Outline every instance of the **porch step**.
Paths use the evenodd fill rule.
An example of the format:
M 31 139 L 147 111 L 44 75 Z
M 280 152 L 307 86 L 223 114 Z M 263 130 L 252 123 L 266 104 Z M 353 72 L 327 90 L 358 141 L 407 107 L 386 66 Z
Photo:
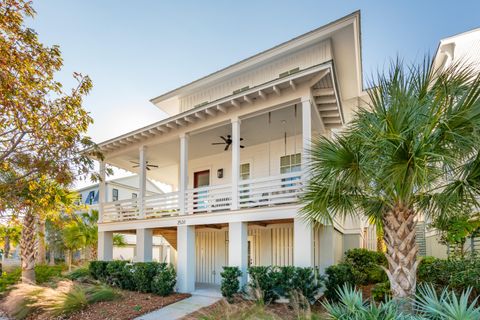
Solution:
M 170 245 L 172 247 L 176 250 L 177 250 L 177 230 L 175 229 L 159 229 L 155 230 L 155 235 L 161 235 Z

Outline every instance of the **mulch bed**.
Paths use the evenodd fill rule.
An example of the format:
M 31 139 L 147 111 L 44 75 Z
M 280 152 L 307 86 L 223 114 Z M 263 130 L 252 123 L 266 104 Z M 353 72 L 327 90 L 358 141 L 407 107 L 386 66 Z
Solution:
M 73 320 L 103 320 L 107 319 L 116 320 L 129 320 L 144 314 L 148 313 L 189 297 L 189 294 L 181 294 L 175 293 L 165 297 L 151 294 L 128 291 L 121 291 L 122 297 L 112 301 L 95 303 L 82 310 L 75 313 L 64 319 Z
M 239 297 L 236 297 L 233 304 L 229 304 L 223 299 L 209 306 L 203 308 L 182 318 L 182 320 L 195 320 L 207 318 L 213 320 L 222 320 L 228 318 L 238 318 L 243 316 L 247 316 L 248 312 L 243 314 L 242 310 L 246 310 L 256 303 L 252 301 L 247 301 Z M 265 312 L 272 316 L 272 319 L 298 319 L 298 315 L 294 309 L 289 304 L 283 303 L 272 303 L 265 306 Z M 322 307 L 319 303 L 317 303 L 311 307 L 311 311 L 320 314 L 324 311 Z M 250 318 L 252 318 L 250 314 Z

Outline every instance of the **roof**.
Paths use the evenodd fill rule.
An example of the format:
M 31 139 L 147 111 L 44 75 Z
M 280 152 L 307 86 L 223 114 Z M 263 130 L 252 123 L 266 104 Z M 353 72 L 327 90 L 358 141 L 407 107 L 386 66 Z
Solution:
M 273 55 L 277 55 L 293 46 L 294 47 L 313 36 L 315 37 L 319 34 L 335 26 L 352 19 L 353 18 L 360 19 L 360 9 L 348 15 L 333 21 L 313 30 L 284 42 L 271 48 L 235 63 L 184 85 L 151 99 L 150 102 L 155 103 L 165 100 L 197 86 L 203 85 L 215 80 L 225 77 L 245 68 L 269 59 Z

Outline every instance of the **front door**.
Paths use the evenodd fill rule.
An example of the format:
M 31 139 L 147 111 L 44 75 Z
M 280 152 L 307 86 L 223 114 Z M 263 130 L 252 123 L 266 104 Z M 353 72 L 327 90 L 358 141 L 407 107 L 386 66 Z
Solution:
M 203 190 L 194 193 L 194 208 L 195 212 L 202 212 L 202 209 L 207 209 L 207 204 L 208 190 Z M 209 186 L 210 182 L 210 170 L 205 170 L 203 171 L 199 171 L 194 173 L 194 188 L 198 188 L 205 187 Z M 200 211 L 197 210 L 200 209 Z

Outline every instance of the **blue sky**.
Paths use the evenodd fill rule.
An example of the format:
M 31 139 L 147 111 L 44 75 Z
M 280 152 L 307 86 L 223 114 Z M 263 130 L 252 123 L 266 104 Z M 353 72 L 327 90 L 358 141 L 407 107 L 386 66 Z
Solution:
M 373 72 L 382 67 L 398 54 L 408 60 L 422 58 L 425 53 L 434 53 L 440 39 L 460 32 L 479 27 L 480 1 L 316 1 L 178 1 L 68 0 L 38 0 L 33 3 L 38 16 L 27 24 L 39 32 L 40 40 L 49 45 L 56 44 L 60 45 L 64 60 L 64 67 L 58 77 L 67 87 L 74 85 L 70 75 L 75 71 L 90 75 L 95 87 L 84 103 L 95 121 L 89 132 L 97 143 L 162 119 L 165 115 L 148 101 L 155 96 L 311 30 L 359 9 L 361 10 L 361 20 L 364 78 L 368 78 Z

